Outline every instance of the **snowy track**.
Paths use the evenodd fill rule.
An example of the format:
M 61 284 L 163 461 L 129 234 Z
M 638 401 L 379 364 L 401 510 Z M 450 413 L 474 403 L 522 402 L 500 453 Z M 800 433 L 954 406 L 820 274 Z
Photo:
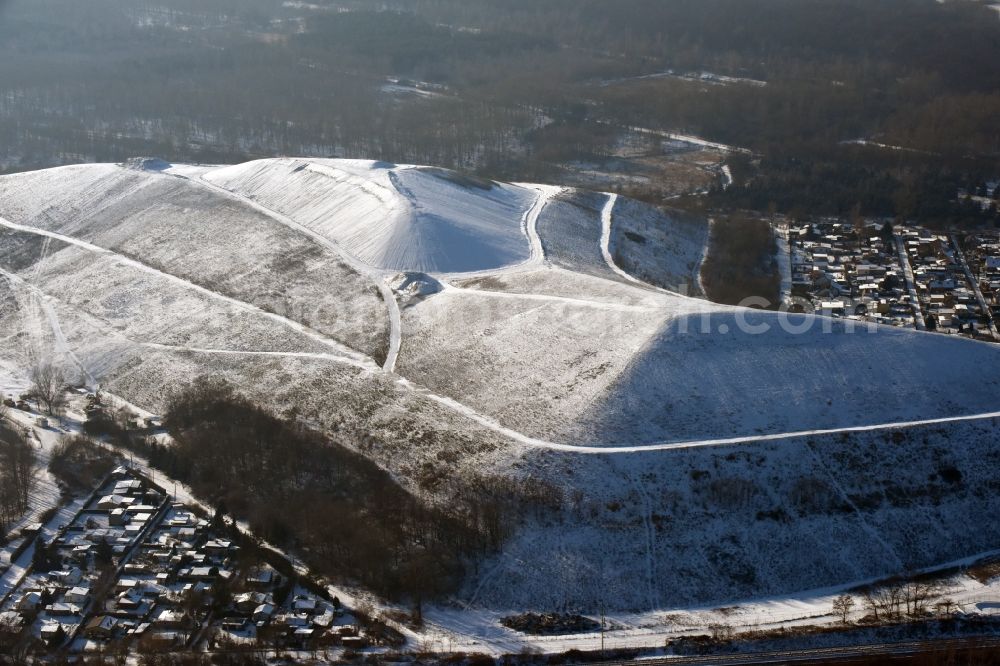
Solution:
M 387 272 L 367 265 L 334 241 L 284 215 L 194 175 L 172 174 L 164 177 L 180 178 L 249 207 L 328 248 L 361 275 L 371 279 L 378 285 L 389 310 L 390 343 L 387 358 L 381 363 L 289 318 L 263 310 L 253 304 L 230 297 L 110 250 L 63 234 L 14 223 L 0 217 L 0 226 L 68 244 L 152 275 L 240 309 L 271 320 L 329 348 L 329 353 L 230 348 L 229 344 L 189 346 L 166 345 L 151 341 L 138 341 L 122 338 L 122 342 L 170 352 L 235 356 L 300 358 L 320 362 L 345 363 L 369 372 L 394 372 L 401 345 L 402 329 L 399 307 L 387 280 Z M 640 453 L 718 446 L 733 446 L 833 434 L 870 432 L 1000 418 L 1000 412 L 990 411 L 972 415 L 805 430 L 704 439 L 694 438 L 677 441 L 655 441 L 663 436 L 653 434 L 642 444 L 627 444 L 610 436 L 604 442 L 560 443 L 537 438 L 501 423 L 495 417 L 399 376 L 396 384 L 404 390 L 413 392 L 523 447 L 572 453 L 606 455 Z M 536 227 L 540 213 L 560 188 L 539 186 L 536 199 L 521 219 L 522 231 L 529 241 L 531 252 L 527 262 L 484 272 L 481 275 L 499 276 L 545 266 L 544 249 Z M 473 294 L 477 297 L 559 303 L 583 307 L 622 311 L 650 309 L 645 306 L 542 294 L 502 292 L 454 287 L 445 282 L 445 294 Z M 704 301 L 651 286 L 630 275 L 615 264 L 612 250 L 613 220 L 619 197 L 610 193 L 601 212 L 600 252 L 609 269 L 628 282 L 647 291 L 662 293 L 704 305 Z M 62 351 L 71 356 L 54 309 L 46 300 L 55 298 L 42 294 L 42 310 Z M 465 277 L 470 274 L 452 274 Z
M 532 185 L 522 185 L 522 187 L 534 189 L 538 194 L 531 208 L 521 217 L 521 231 L 527 238 L 530 245 L 530 254 L 527 260 L 507 267 L 476 271 L 462 272 L 436 273 L 432 274 L 444 280 L 459 280 L 501 275 L 506 273 L 521 272 L 541 267 L 545 264 L 545 253 L 542 241 L 537 229 L 538 220 L 541 214 L 551 199 L 559 194 L 564 188 L 554 186 Z
M 720 446 L 731 446 L 834 434 L 872 432 L 941 424 L 1000 419 L 1000 411 L 971 415 L 834 428 L 719 438 L 623 446 L 594 444 L 584 445 L 565 444 L 534 438 L 502 425 L 497 421 L 451 398 L 441 395 L 401 378 L 397 384 L 453 411 L 496 433 L 522 445 L 532 448 L 573 453 L 603 455 L 641 453 Z M 0 217 L 0 226 L 21 232 L 51 238 L 102 255 L 111 257 L 119 263 L 153 274 L 190 289 L 273 320 L 332 348 L 336 353 L 327 354 L 174 347 L 152 343 L 136 343 L 166 350 L 208 354 L 257 356 L 277 356 L 307 358 L 323 361 L 345 363 L 369 371 L 377 371 L 381 369 L 374 361 L 296 322 L 210 290 L 103 248 L 74 238 L 13 223 Z M 617 197 L 611 196 L 603 214 L 606 227 L 606 237 L 610 236 L 610 214 Z M 603 238 L 602 251 L 608 250 Z
M 295 321 L 274 313 L 267 312 L 251 304 L 224 295 L 124 256 L 102 247 L 68 236 L 10 222 L 0 217 L 0 226 L 16 231 L 54 239 L 99 255 L 108 257 L 120 264 L 162 278 L 182 287 L 272 320 L 332 349 L 345 360 L 364 369 L 371 370 L 379 369 L 371 359 Z
M 601 213 L 602 233 L 601 231 L 600 249 L 605 262 L 610 269 L 616 274 L 629 282 L 646 287 L 648 286 L 623 270 L 618 266 L 614 260 L 610 247 L 611 243 L 613 216 L 613 212 L 618 200 L 618 194 L 609 194 L 608 199 Z
M 291 218 L 258 203 L 249 198 L 230 191 L 207 180 L 203 175 L 197 178 L 191 178 L 181 175 L 173 176 L 182 179 L 242 204 L 291 229 L 310 238 L 321 245 L 331 250 L 355 271 L 370 278 L 378 288 L 389 313 L 389 347 L 383 369 L 390 373 L 394 371 L 401 345 L 401 316 L 398 304 L 392 291 L 384 281 L 385 276 L 369 267 L 346 251 L 338 244 L 326 237 L 300 224 Z

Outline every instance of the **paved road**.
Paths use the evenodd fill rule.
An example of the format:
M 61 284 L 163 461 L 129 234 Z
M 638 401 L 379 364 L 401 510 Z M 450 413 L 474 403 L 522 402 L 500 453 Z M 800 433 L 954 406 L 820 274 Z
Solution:
M 913 316 L 916 329 L 922 331 L 926 330 L 926 326 L 915 286 L 915 279 L 914 275 L 905 246 L 901 237 L 897 235 L 895 238 L 899 260 L 904 273 L 905 283 L 912 302 Z
M 995 339 L 1000 339 L 1000 335 L 993 317 L 992 311 L 986 302 L 979 285 L 972 272 L 965 255 L 960 245 L 956 234 L 951 234 L 950 239 L 967 279 L 973 290 L 982 311 L 987 318 L 989 328 L 992 335 Z

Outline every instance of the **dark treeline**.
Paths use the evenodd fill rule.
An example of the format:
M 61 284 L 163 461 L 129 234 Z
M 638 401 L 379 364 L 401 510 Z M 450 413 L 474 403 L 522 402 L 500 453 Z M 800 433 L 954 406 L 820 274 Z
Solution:
M 89 493 L 103 478 L 120 464 L 120 458 L 113 452 L 85 436 L 73 435 L 64 438 L 53 450 L 49 464 L 49 470 L 65 490 L 83 494 Z
M 192 487 L 196 494 L 248 524 L 256 535 L 278 546 L 296 548 L 318 572 L 342 580 L 353 580 L 392 598 L 426 599 L 451 591 L 460 583 L 466 565 L 499 548 L 527 512 L 543 505 L 558 509 L 562 499 L 542 484 L 527 485 L 507 478 L 469 480 L 446 508 L 418 499 L 397 484 L 390 475 L 353 449 L 259 408 L 224 382 L 201 378 L 170 398 L 165 422 L 177 444 L 166 448 L 150 440 L 129 440 L 122 431 L 115 432 L 119 441 L 138 448 L 154 466 Z
M 870 66 L 885 63 L 911 71 L 922 71 L 960 78 L 949 83 L 965 89 L 994 90 L 1000 77 L 1000 64 L 994 59 L 999 40 L 995 14 L 984 3 L 964 2 L 939 3 L 934 0 L 772 0 L 620 0 L 612 6 L 602 0 L 549 0 L 541 4 L 532 0 L 398 0 L 388 5 L 458 27 L 524 33 L 580 48 L 686 68 L 725 67 L 729 73 L 768 79 L 778 70 L 790 75 L 797 67 L 791 63 L 810 65 L 864 60 Z M 364 9 L 367 3 L 357 0 L 351 5 Z
M 814 214 L 849 215 L 855 209 L 869 216 L 914 220 L 932 227 L 973 227 L 1000 222 L 996 206 L 985 209 L 974 202 L 956 199 L 959 190 L 976 191 L 989 172 L 943 163 L 938 157 L 913 155 L 900 160 L 895 153 L 878 148 L 859 146 L 840 146 L 830 150 L 817 150 L 811 159 L 791 155 L 763 157 L 756 171 L 739 156 L 729 159 L 735 173 L 753 174 L 736 177 L 734 185 L 727 189 L 717 188 L 710 193 L 708 204 L 720 208 L 781 211 L 796 219 L 804 219 Z
M 34 453 L 31 446 L 17 427 L 6 423 L 0 413 L 0 542 L 4 539 L 8 526 L 22 516 L 29 508 L 30 495 L 35 482 Z M 0 412 L 5 408 L 0 404 Z
M 153 154 L 175 161 L 232 161 L 283 154 L 360 157 L 436 164 L 464 168 L 505 161 L 533 120 L 527 111 L 450 95 L 395 97 L 380 90 L 393 70 L 392 61 L 368 55 L 375 28 L 365 26 L 369 16 L 392 27 L 392 14 L 344 15 L 359 26 L 316 20 L 311 30 L 299 35 L 298 23 L 249 21 L 242 3 L 210 3 L 196 9 L 153 7 L 105 0 L 86 7 L 57 0 L 41 0 L 37 3 L 13 2 L 0 14 L 0 142 L 4 147 L 0 168 L 16 170 L 80 161 L 119 161 L 131 155 Z M 442 48 L 443 41 L 431 26 L 426 26 L 425 48 Z M 343 34 L 362 36 L 334 49 Z M 275 16 L 284 15 L 280 3 L 268 4 Z M 452 57 L 465 58 L 461 47 Z
M 951 206 L 956 188 L 997 178 L 1000 165 L 1000 24 L 994 11 L 979 3 L 921 0 L 631 0 L 609 3 L 599 0 L 399 0 L 379 5 L 396 11 L 372 11 L 371 2 L 324 2 L 298 6 L 273 0 L 165 0 L 159 3 L 118 0 L 12 0 L 0 8 L 0 172 L 81 161 L 117 161 L 133 155 L 157 155 L 173 161 L 229 162 L 276 155 L 342 156 L 439 165 L 514 180 L 557 178 L 559 161 L 606 156 L 625 125 L 684 131 L 752 149 L 761 157 L 747 181 L 712 199 L 712 205 L 837 214 L 860 203 L 865 214 L 917 216 L 924 221 L 978 224 L 985 216 Z M 599 85 L 668 69 L 764 79 L 768 85 L 715 85 L 669 78 Z M 841 145 L 858 137 L 907 148 L 901 152 Z M 410 93 L 383 89 L 390 78 Z
M 710 236 L 710 246 L 701 270 L 701 277 L 707 296 L 715 302 L 733 305 L 748 305 L 761 308 L 762 302 L 744 303 L 750 297 L 767 300 L 766 308 L 776 308 L 780 303 L 780 275 L 775 258 L 776 251 L 775 242 L 771 226 L 766 220 L 736 216 L 717 219 L 713 223 Z

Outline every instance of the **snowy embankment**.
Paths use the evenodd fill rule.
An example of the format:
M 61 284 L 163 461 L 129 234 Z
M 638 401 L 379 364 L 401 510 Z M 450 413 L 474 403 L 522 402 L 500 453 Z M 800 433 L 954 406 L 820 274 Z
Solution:
M 494 269 L 527 260 L 531 250 L 519 227 L 511 223 L 520 219 L 536 199 L 535 192 L 515 186 L 468 180 L 442 171 L 369 162 L 268 160 L 211 171 L 204 176 L 207 181 L 249 198 L 299 221 L 302 225 L 338 243 L 347 252 L 371 266 L 385 270 L 447 273 Z
M 278 412 L 293 407 L 316 427 L 362 434 L 367 454 L 414 491 L 446 502 L 453 486 L 429 489 L 419 480 L 487 475 L 545 479 L 563 489 L 567 507 L 519 534 L 466 597 L 495 608 L 610 605 L 644 609 L 682 601 L 805 589 L 807 572 L 832 582 L 887 571 L 903 563 L 957 559 L 996 535 L 961 532 L 925 505 L 896 506 L 882 481 L 866 476 L 883 456 L 895 470 L 912 470 L 912 495 L 950 501 L 955 513 L 992 511 L 991 500 L 959 488 L 918 485 L 928 474 L 921 464 L 952 465 L 985 484 L 972 451 L 960 458 L 932 443 L 949 432 L 965 433 L 983 460 L 994 456 L 994 424 L 947 421 L 998 411 L 1000 382 L 980 372 L 997 364 L 997 347 L 896 329 L 874 332 L 819 317 L 792 317 L 721 306 L 639 282 L 645 279 L 672 290 L 695 282 L 707 241 L 706 223 L 663 214 L 620 197 L 487 183 L 440 171 L 358 162 L 275 160 L 219 169 L 170 167 L 153 172 L 102 164 L 0 178 L 0 281 L 0 335 L 3 363 L 25 366 L 29 351 L 48 353 L 141 407 L 158 412 L 168 391 L 200 374 L 222 377 Z M 788 509 L 782 497 L 800 498 L 799 481 L 834 498 L 820 509 Z M 887 424 L 942 419 L 934 428 L 906 424 L 926 438 L 898 446 Z M 858 446 L 869 452 L 863 465 L 852 462 Z M 883 513 L 868 515 L 880 491 Z
M 642 281 L 682 295 L 705 297 L 700 285 L 700 273 L 708 243 L 709 227 L 704 220 L 679 211 L 666 212 L 650 205 L 627 198 L 617 198 L 607 213 L 608 221 L 612 226 L 611 243 L 614 248 L 614 261 L 625 271 Z
M 1000 539 L 1000 524 L 974 517 L 992 516 L 999 507 L 994 494 L 981 491 L 993 483 L 993 462 L 1000 454 L 997 421 L 925 427 L 891 432 L 819 436 L 741 446 L 720 447 L 581 458 L 577 453 L 533 453 L 531 469 L 545 470 L 541 477 L 576 494 L 562 519 L 541 520 L 522 532 L 485 569 L 490 573 L 467 592 L 477 606 L 493 609 L 592 609 L 608 602 L 620 609 L 647 611 L 731 602 L 891 576 L 913 568 L 929 567 L 995 549 Z

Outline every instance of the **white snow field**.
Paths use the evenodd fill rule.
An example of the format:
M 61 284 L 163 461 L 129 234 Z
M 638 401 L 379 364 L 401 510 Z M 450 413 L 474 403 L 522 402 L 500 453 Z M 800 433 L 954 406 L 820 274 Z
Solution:
M 174 166 L 153 162 L 80 166 L 0 177 L 0 385 L 18 386 L 32 357 L 52 356 L 84 383 L 103 388 L 151 412 L 161 412 L 169 392 L 200 374 L 218 375 L 280 413 L 294 405 L 307 424 L 338 433 L 419 495 L 444 503 L 461 496 L 463 480 L 509 475 L 559 488 L 564 508 L 534 519 L 465 587 L 463 602 L 495 609 L 650 609 L 815 588 L 950 561 L 995 547 L 1000 527 L 975 518 L 1000 509 L 990 471 L 1000 457 L 998 347 L 929 333 L 884 329 L 873 332 L 821 317 L 792 317 L 720 306 L 692 297 L 707 241 L 707 225 L 611 195 L 490 183 L 438 170 L 355 161 L 280 159 L 229 167 Z
M 297 220 L 300 224 L 339 244 L 344 250 L 371 266 L 387 270 L 454 273 L 494 269 L 528 260 L 530 253 L 529 243 L 521 231 L 521 221 L 537 197 L 536 192 L 515 186 L 461 178 L 441 170 L 390 165 L 385 163 L 336 160 L 264 160 L 208 172 L 204 179 Z

